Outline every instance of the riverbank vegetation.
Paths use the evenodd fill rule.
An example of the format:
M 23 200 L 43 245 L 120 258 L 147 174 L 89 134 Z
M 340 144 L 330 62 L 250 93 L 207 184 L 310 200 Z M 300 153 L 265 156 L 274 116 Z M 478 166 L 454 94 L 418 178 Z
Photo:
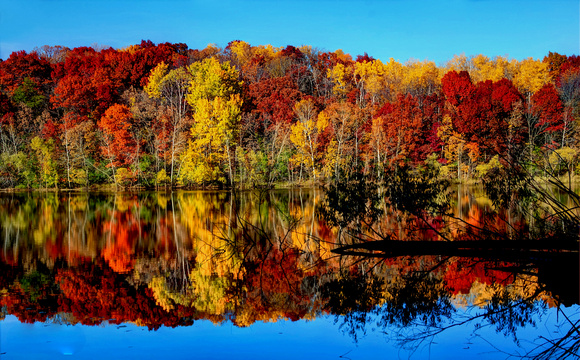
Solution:
M 571 180 L 576 171 L 579 148 L 580 57 L 548 53 L 542 60 L 458 55 L 441 66 L 429 61 L 382 61 L 365 54 L 355 58 L 338 50 L 331 53 L 308 46 L 275 48 L 269 45 L 255 46 L 236 40 L 223 49 L 211 45 L 202 50 L 190 49 L 184 44 L 142 42 L 126 48 L 41 46 L 30 53 L 16 52 L 0 63 L 0 188 L 79 188 L 91 186 L 142 187 L 271 187 L 278 183 L 293 184 L 338 182 L 361 172 L 368 180 L 381 182 L 392 169 L 403 166 L 418 170 L 437 167 L 440 176 L 461 181 L 473 181 L 512 163 L 523 164 L 532 176 L 564 175 Z

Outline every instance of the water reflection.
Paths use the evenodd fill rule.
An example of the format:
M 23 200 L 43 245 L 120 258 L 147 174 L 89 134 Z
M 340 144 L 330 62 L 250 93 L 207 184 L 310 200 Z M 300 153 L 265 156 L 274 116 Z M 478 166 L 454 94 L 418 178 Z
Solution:
M 23 323 L 44 322 L 91 325 L 131 323 L 151 329 L 188 326 L 199 320 L 209 320 L 215 323 L 229 322 L 241 328 L 264 322 L 334 317 L 340 329 L 356 341 L 373 329 L 384 332 L 401 347 L 412 349 L 455 327 L 473 324 L 473 330 L 485 334 L 485 328 L 511 337 L 517 346 L 519 329 L 542 325 L 542 317 L 551 309 L 578 304 L 578 253 L 569 251 L 511 257 L 505 249 L 489 257 L 483 252 L 462 256 L 447 249 L 429 251 L 427 244 L 451 235 L 459 245 L 467 232 L 485 223 L 504 229 L 529 228 L 526 219 L 516 213 L 507 214 L 512 223 L 493 216 L 489 203 L 480 192 L 462 189 L 454 193 L 454 217 L 462 220 L 455 226 L 429 218 L 431 227 L 410 226 L 417 219 L 394 216 L 394 210 L 386 208 L 373 228 L 386 233 L 396 232 L 400 238 L 422 239 L 423 243 L 407 243 L 401 251 L 389 254 L 363 247 L 364 252 L 344 253 L 344 249 L 357 241 L 329 225 L 317 210 L 324 194 L 317 190 L 246 192 L 235 195 L 228 192 L 126 193 L 107 194 L 53 193 L 16 193 L 0 195 L 0 218 L 2 242 L 0 273 L 0 301 L 3 317 L 12 313 Z M 558 339 L 572 348 L 578 340 L 576 316 L 568 320 L 564 316 L 562 326 L 573 331 Z M 537 345 L 550 345 L 548 340 L 537 339 Z M 362 226 L 361 234 L 372 230 Z

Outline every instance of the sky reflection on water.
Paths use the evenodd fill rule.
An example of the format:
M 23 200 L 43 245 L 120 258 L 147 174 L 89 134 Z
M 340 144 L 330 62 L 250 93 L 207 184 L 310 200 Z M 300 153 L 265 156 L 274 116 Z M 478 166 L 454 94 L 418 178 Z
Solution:
M 323 316 L 314 320 L 280 321 L 273 323 L 257 322 L 250 327 L 242 328 L 235 326 L 230 322 L 215 324 L 206 320 L 196 321 L 193 326 L 173 328 L 162 327 L 154 332 L 133 324 L 91 326 L 51 324 L 47 323 L 23 324 L 10 315 L 0 322 L 0 351 L 3 359 L 33 359 L 60 358 L 93 359 L 97 355 L 109 358 L 130 359 L 149 358 L 242 359 L 296 359 L 300 358 L 333 359 L 368 359 L 372 358 L 391 359 L 401 358 L 426 359 L 504 359 L 511 355 L 523 355 L 534 348 L 539 337 L 556 338 L 568 328 L 565 324 L 561 327 L 564 313 L 578 319 L 579 306 L 559 309 L 564 312 L 559 314 L 555 308 L 549 309 L 538 326 L 520 329 L 517 333 L 521 347 L 514 346 L 513 339 L 495 331 L 491 328 L 474 332 L 474 322 L 448 329 L 432 340 L 421 344 L 413 350 L 401 348 L 389 335 L 398 329 L 371 329 L 356 342 L 349 336 L 341 331 L 333 316 Z M 458 316 L 470 316 L 469 311 L 464 309 Z

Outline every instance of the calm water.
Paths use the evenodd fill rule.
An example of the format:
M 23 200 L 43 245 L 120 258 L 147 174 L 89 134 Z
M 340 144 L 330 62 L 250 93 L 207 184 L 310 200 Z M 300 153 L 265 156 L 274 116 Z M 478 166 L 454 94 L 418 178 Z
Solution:
M 508 210 L 492 215 L 490 202 L 476 189 L 460 189 L 452 194 L 452 221 L 435 217 L 420 224 L 415 218 L 398 216 L 388 207 L 377 223 L 361 226 L 355 237 L 328 224 L 319 212 L 325 194 L 318 190 L 244 192 L 235 196 L 227 192 L 125 193 L 108 194 L 28 193 L 0 194 L 0 318 L 0 356 L 4 359 L 22 359 L 55 357 L 94 358 L 96 353 L 107 358 L 170 357 L 208 359 L 285 359 L 310 358 L 333 359 L 404 358 L 501 358 L 540 353 L 557 340 L 562 348 L 578 347 L 579 333 L 570 330 L 578 326 L 578 253 L 570 251 L 515 257 L 503 251 L 480 257 L 412 250 L 413 256 L 402 254 L 392 257 L 374 251 L 361 255 L 339 255 L 336 250 L 355 241 L 393 237 L 397 239 L 439 241 L 443 238 L 463 239 L 478 237 L 476 229 L 484 225 L 506 234 L 530 230 L 526 218 Z

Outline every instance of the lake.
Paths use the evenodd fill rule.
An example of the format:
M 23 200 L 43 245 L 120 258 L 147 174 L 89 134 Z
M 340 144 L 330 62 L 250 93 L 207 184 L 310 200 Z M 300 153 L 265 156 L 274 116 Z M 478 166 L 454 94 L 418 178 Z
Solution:
M 371 223 L 358 216 L 349 229 L 330 225 L 323 210 L 326 192 L 316 189 L 249 191 L 233 194 L 226 191 L 200 191 L 113 193 L 24 192 L 0 194 L 0 319 L 0 356 L 4 359 L 39 359 L 67 356 L 84 360 L 100 356 L 109 358 L 284 359 L 310 358 L 329 359 L 409 358 L 420 359 L 475 358 L 502 359 L 513 356 L 575 357 L 578 353 L 580 314 L 578 304 L 579 284 L 578 247 L 549 249 L 543 243 L 521 246 L 517 235 L 537 233 L 531 220 L 514 209 L 495 211 L 481 189 L 460 187 L 450 192 L 450 214 L 423 218 L 405 215 L 384 204 L 381 215 Z M 487 244 L 497 233 L 511 240 L 510 246 Z

